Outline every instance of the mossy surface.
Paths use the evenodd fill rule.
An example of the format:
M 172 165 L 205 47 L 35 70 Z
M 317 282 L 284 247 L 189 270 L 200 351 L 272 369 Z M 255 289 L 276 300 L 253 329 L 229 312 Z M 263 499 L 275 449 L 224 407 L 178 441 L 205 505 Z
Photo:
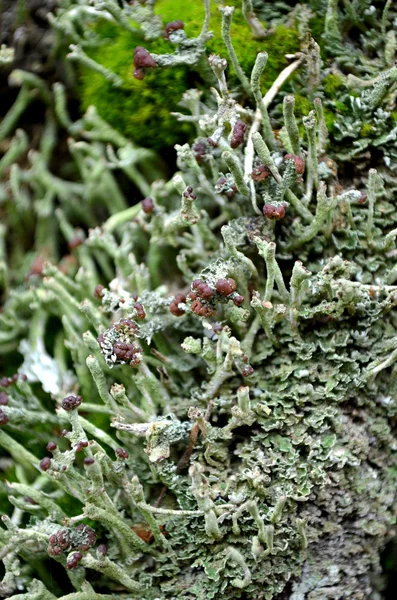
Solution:
M 108 24 L 106 28 L 102 25 L 101 30 L 111 34 L 105 44 L 90 54 L 94 59 L 122 77 L 124 81 L 123 88 L 117 88 L 100 74 L 86 68 L 82 71 L 81 84 L 82 105 L 84 109 L 91 105 L 95 105 L 99 114 L 119 131 L 139 144 L 157 149 L 170 147 L 183 137 L 192 133 L 192 129 L 186 124 L 180 123 L 176 124 L 175 118 L 170 115 L 170 110 L 178 110 L 178 102 L 187 88 L 188 72 L 187 67 L 176 67 L 171 70 L 159 69 L 148 73 L 142 82 L 132 76 L 132 59 L 134 48 L 140 43 L 129 32 Z M 165 40 L 157 40 L 155 44 L 155 51 L 167 51 Z M 154 52 L 154 42 L 144 44 L 150 50 Z
M 95 26 L 97 32 L 103 39 L 103 44 L 88 52 L 89 56 L 121 77 L 125 84 L 120 88 L 116 88 L 100 74 L 87 68 L 81 69 L 80 92 L 83 109 L 95 105 L 101 117 L 138 144 L 158 150 L 165 150 L 193 135 L 193 128 L 185 123 L 177 122 L 170 112 L 181 110 L 178 106 L 184 91 L 194 86 L 200 87 L 200 76 L 194 67 L 181 66 L 164 69 L 159 68 L 147 73 L 141 82 L 133 77 L 132 66 L 134 47 L 141 45 L 154 54 L 172 53 L 175 48 L 171 43 L 161 38 L 148 41 L 108 22 L 101 22 Z M 259 41 L 252 40 L 251 31 L 244 19 L 240 4 L 235 0 L 228 4 L 235 5 L 231 31 L 234 46 L 242 68 L 247 73 L 251 72 L 257 52 L 267 50 L 269 58 L 262 80 L 263 92 L 267 90 L 287 63 L 284 55 L 299 50 L 298 32 L 281 24 L 265 40 Z M 186 21 L 186 34 L 190 37 L 195 37 L 200 33 L 204 18 L 204 8 L 201 2 L 188 3 L 171 0 L 162 0 L 156 3 L 156 13 L 161 15 L 164 23 L 177 19 Z M 221 35 L 221 15 L 217 3 L 212 2 L 210 29 L 215 36 L 207 42 L 207 52 L 228 56 Z M 240 86 L 238 79 L 229 67 L 229 79 L 232 89 Z
M 344 85 L 344 81 L 342 77 L 336 74 L 331 73 L 325 77 L 324 76 L 323 83 L 324 91 L 328 98 L 334 99 L 338 92 Z

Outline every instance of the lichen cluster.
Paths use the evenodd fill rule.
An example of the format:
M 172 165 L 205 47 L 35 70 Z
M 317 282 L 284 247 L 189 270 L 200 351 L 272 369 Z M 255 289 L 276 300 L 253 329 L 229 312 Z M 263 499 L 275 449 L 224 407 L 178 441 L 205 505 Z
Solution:
M 64 0 L 50 18 L 58 58 L 65 66 L 65 79 L 51 84 L 30 71 L 12 70 L 9 83 L 20 88 L 17 98 L 1 122 L 0 265 L 2 304 L 0 319 L 0 447 L 2 451 L 0 554 L 4 567 L 0 596 L 17 600 L 228 600 L 233 598 L 267 600 L 382 599 L 385 585 L 379 556 L 395 534 L 397 470 L 397 321 L 396 110 L 397 68 L 394 64 L 397 9 L 392 2 L 313 0 L 303 4 L 234 2 L 218 11 L 209 1 L 184 7 L 177 2 L 133 2 Z M 170 95 L 164 129 L 152 117 L 162 96 Z M 140 133 L 112 101 L 125 97 L 132 118 L 145 124 Z M 281 30 L 298 45 L 271 57 Z M 40 105 L 44 124 L 32 132 L 26 110 Z M 235 17 L 254 38 L 244 49 L 233 25 Z M 170 177 L 169 136 L 185 141 L 175 145 L 177 171 Z M 76 116 L 76 92 L 86 111 Z M 1 55 L 9 64 L 13 53 L 4 47 Z M 144 105 L 133 104 L 141 91 Z

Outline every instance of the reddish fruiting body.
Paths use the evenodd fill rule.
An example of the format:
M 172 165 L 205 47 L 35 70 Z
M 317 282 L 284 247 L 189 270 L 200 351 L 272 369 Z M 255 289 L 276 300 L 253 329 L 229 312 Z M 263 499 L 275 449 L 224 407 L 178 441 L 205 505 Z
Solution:
M 367 199 L 367 194 L 365 192 L 361 192 L 361 196 L 359 200 L 358 199 L 358 204 L 361 205 L 365 203 Z
M 268 218 L 272 218 L 274 213 L 274 206 L 270 204 L 265 204 L 263 207 L 263 212 L 264 216 Z
M 66 411 L 70 411 L 75 409 L 80 405 L 82 401 L 82 397 L 80 396 L 74 396 L 70 395 L 63 400 L 61 404 L 62 408 Z
M 215 314 L 215 310 L 211 308 L 211 307 L 203 303 L 198 299 L 192 302 L 191 308 L 192 312 L 200 316 L 207 317 L 213 316 Z
M 71 570 L 72 569 L 76 568 L 83 557 L 82 553 L 80 552 L 75 552 L 67 562 L 66 565 L 67 569 Z
M 141 204 L 143 212 L 147 214 L 148 214 L 152 213 L 155 207 L 154 206 L 154 202 L 152 198 L 150 197 L 148 197 L 144 199 Z
M 204 281 L 200 279 L 197 279 L 192 282 L 192 286 L 195 290 L 196 289 L 202 284 L 204 284 Z
M 182 29 L 184 29 L 184 25 L 183 21 L 179 20 L 175 20 L 166 24 L 165 29 L 163 35 L 164 38 L 168 40 L 170 39 L 170 34 L 175 31 Z
M 1 391 L 0 394 L 0 405 L 3 406 L 8 405 L 9 398 L 5 391 Z
M 173 300 L 169 306 L 170 313 L 177 317 L 183 316 L 185 313 L 185 311 L 184 310 L 179 308 L 177 303 L 174 301 Z
M 202 140 L 197 140 L 193 143 L 192 148 L 195 154 L 196 161 L 200 164 L 203 162 L 204 157 L 207 152 L 207 145 L 205 141 L 201 139 Z
M 193 200 L 196 200 L 197 198 L 196 194 L 193 191 L 193 190 L 192 186 L 188 186 L 184 192 L 183 195 L 185 198 L 189 198 Z
M 124 459 L 128 459 L 129 455 L 129 453 L 125 450 L 121 448 L 116 448 L 115 453 L 118 458 Z
M 187 300 L 185 295 L 181 293 L 177 293 L 174 298 L 171 302 L 169 308 L 170 312 L 175 316 L 179 317 L 185 314 L 185 311 L 182 309 L 178 307 L 179 303 L 183 303 Z
M 238 191 L 236 185 L 232 182 L 228 182 L 225 177 L 220 177 L 217 182 L 215 188 L 217 192 L 218 193 L 226 195 L 228 198 L 232 198 Z
M 285 206 L 281 205 L 277 206 L 276 206 L 274 210 L 274 218 L 277 220 L 283 218 L 285 215 Z
M 93 459 L 95 458 L 88 457 L 84 458 L 83 462 L 84 464 L 89 466 L 90 465 L 94 464 L 95 460 Z
M 213 291 L 211 287 L 206 284 L 205 284 L 198 289 L 198 290 L 200 297 L 207 300 L 211 299 L 213 295 Z
M 73 543 L 73 546 L 78 550 L 86 552 L 95 545 L 96 539 L 96 532 L 89 526 L 85 524 L 80 524 L 76 527 L 76 531 L 81 535 L 78 537 L 83 537 L 83 540 L 78 543 L 79 544 Z
M 211 287 L 202 280 L 198 279 L 193 281 L 192 286 L 196 291 L 198 296 L 202 298 L 203 299 L 208 300 L 212 298 L 214 291 Z
M 143 305 L 140 303 L 136 303 L 135 302 L 134 307 L 136 311 L 136 318 L 141 319 L 145 319 L 146 315 Z
M 182 293 L 178 292 L 180 293 L 175 294 L 174 298 L 176 302 L 185 302 L 186 300 L 186 295 Z
M 48 542 L 49 542 L 47 551 L 50 556 L 57 556 L 61 555 L 64 551 L 69 549 L 71 546 L 71 538 L 69 530 L 65 529 L 60 529 L 53 534 L 49 536 Z
M 133 75 L 136 79 L 141 80 L 144 78 L 144 68 L 152 68 L 156 67 L 156 63 L 151 55 L 145 48 L 139 46 L 134 49 L 134 62 L 133 60 L 134 68 Z
M 51 441 L 47 443 L 46 449 L 47 451 L 52 452 L 57 449 L 57 444 L 55 442 Z
M 270 172 L 268 168 L 264 165 L 258 165 L 258 166 L 254 168 L 251 174 L 251 178 L 255 181 L 260 182 L 264 180 L 269 176 Z
M 223 296 L 227 296 L 234 292 L 236 289 L 236 285 L 235 281 L 231 278 L 227 278 L 229 279 L 219 279 L 216 283 L 216 288 L 217 292 Z
M 100 544 L 97 549 L 97 553 L 102 555 L 105 556 L 106 556 L 107 552 L 107 546 L 104 544 Z
M 99 285 L 96 286 L 94 292 L 94 297 L 101 299 L 103 295 L 104 286 L 99 284 Z
M 51 460 L 49 457 L 45 457 L 39 462 L 41 470 L 46 471 L 51 467 Z
M 265 204 L 263 207 L 263 212 L 264 216 L 270 219 L 273 219 L 278 220 L 284 217 L 285 216 L 286 208 L 284 204 L 275 205 L 269 204 Z
M 83 441 L 79 441 L 75 449 L 76 453 L 81 451 L 84 448 L 88 447 L 88 441 L 84 440 Z
M 296 173 L 299 175 L 303 174 L 305 169 L 305 163 L 302 157 L 292 154 L 286 154 L 284 157 L 284 161 L 289 160 L 293 160 L 295 164 Z
M 233 301 L 236 306 L 241 306 L 244 301 L 244 297 L 238 294 L 233 297 Z
M 230 145 L 233 149 L 236 148 L 244 142 L 244 135 L 247 128 L 246 124 L 239 120 L 237 120 L 233 128 L 232 136 L 231 140 Z
M 6 425 L 9 421 L 7 414 L 5 414 L 0 408 L 0 426 Z
M 130 366 L 135 366 L 141 362 L 140 348 L 131 343 L 117 342 L 113 346 L 113 353 L 118 361 L 129 362 Z

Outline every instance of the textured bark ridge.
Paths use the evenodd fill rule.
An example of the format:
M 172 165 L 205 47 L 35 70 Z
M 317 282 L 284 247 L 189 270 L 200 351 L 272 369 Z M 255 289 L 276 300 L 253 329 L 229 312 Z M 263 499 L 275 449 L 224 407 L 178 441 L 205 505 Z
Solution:
M 55 53 L 45 70 L 20 63 L 12 36 L 4 39 L 0 60 L 16 97 L 0 121 L 0 371 L 0 558 L 4 567 L 0 596 L 20 600 L 244 600 L 385 600 L 387 583 L 380 555 L 395 536 L 397 473 L 397 268 L 396 263 L 397 69 L 395 65 L 397 8 L 392 2 L 313 0 L 303 3 L 230 2 L 230 7 L 206 0 L 199 7 L 173 1 L 64 0 L 47 9 L 46 37 Z M 163 140 L 161 128 L 135 137 L 125 127 L 132 104 L 145 127 L 159 101 L 155 94 L 169 95 L 180 108 L 167 115 Z M 274 69 L 275 39 L 297 46 L 276 56 L 283 66 L 269 83 L 267 73 Z M 34 17 L 37 6 L 18 2 L 19 19 Z M 89 88 L 93 104 L 79 114 L 77 101 Z M 49 82 L 55 59 L 63 80 Z M 103 98 L 119 98 L 106 117 Z M 172 117 L 172 134 L 184 142 L 167 147 Z

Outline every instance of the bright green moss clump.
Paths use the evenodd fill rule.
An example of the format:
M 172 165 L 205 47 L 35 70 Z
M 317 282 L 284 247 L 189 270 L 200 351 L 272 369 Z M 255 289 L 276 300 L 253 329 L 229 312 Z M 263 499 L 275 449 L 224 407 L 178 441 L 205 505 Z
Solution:
M 95 105 L 100 115 L 121 132 L 138 144 L 159 150 L 169 148 L 193 134 L 193 128 L 185 123 L 179 123 L 168 113 L 180 110 L 178 105 L 184 91 L 194 86 L 200 87 L 200 74 L 184 66 L 163 69 L 159 68 L 147 73 L 143 81 L 136 80 L 132 74 L 133 53 L 136 46 L 142 45 L 153 54 L 174 53 L 175 46 L 162 38 L 150 41 L 145 41 L 114 24 L 103 22 L 95 28 L 105 42 L 88 53 L 94 60 L 123 78 L 124 84 L 122 88 L 116 88 L 100 74 L 87 68 L 82 71 L 80 92 L 84 110 L 90 105 Z M 240 1 L 234 0 L 228 4 L 236 6 L 233 16 L 232 31 L 233 44 L 244 72 L 250 73 L 258 51 L 267 50 L 269 59 L 263 78 L 263 91 L 267 90 L 287 63 L 284 55 L 299 50 L 298 32 L 281 25 L 263 41 L 253 41 L 250 29 L 243 17 Z M 164 23 L 177 19 L 186 21 L 186 34 L 190 37 L 195 37 L 200 33 L 204 17 L 203 2 L 180 3 L 173 0 L 160 0 L 156 5 L 156 13 L 161 15 Z M 214 53 L 228 56 L 221 35 L 221 14 L 218 9 L 218 3 L 213 2 L 211 16 L 210 28 L 215 37 L 207 43 L 208 54 Z M 238 79 L 230 72 L 229 80 L 233 88 L 239 85 Z
M 135 39 L 129 32 L 114 25 L 107 24 L 100 29 L 110 38 L 109 42 L 92 52 L 91 57 L 122 77 L 125 83 L 122 88 L 117 88 L 100 74 L 85 68 L 81 80 L 81 92 L 83 108 L 95 105 L 99 114 L 114 127 L 128 137 L 133 139 L 137 144 L 158 149 L 172 146 L 179 140 L 193 131 L 188 124 L 180 123 L 176 126 L 176 119 L 169 114 L 171 110 L 178 110 L 177 104 L 187 87 L 188 67 L 175 67 L 171 70 L 159 69 L 147 73 L 144 80 L 140 81 L 132 76 L 132 64 L 134 47 L 142 44 L 142 40 Z M 144 44 L 150 51 L 163 52 L 169 51 L 169 44 L 162 39 Z M 169 77 L 172 72 L 172 83 Z

